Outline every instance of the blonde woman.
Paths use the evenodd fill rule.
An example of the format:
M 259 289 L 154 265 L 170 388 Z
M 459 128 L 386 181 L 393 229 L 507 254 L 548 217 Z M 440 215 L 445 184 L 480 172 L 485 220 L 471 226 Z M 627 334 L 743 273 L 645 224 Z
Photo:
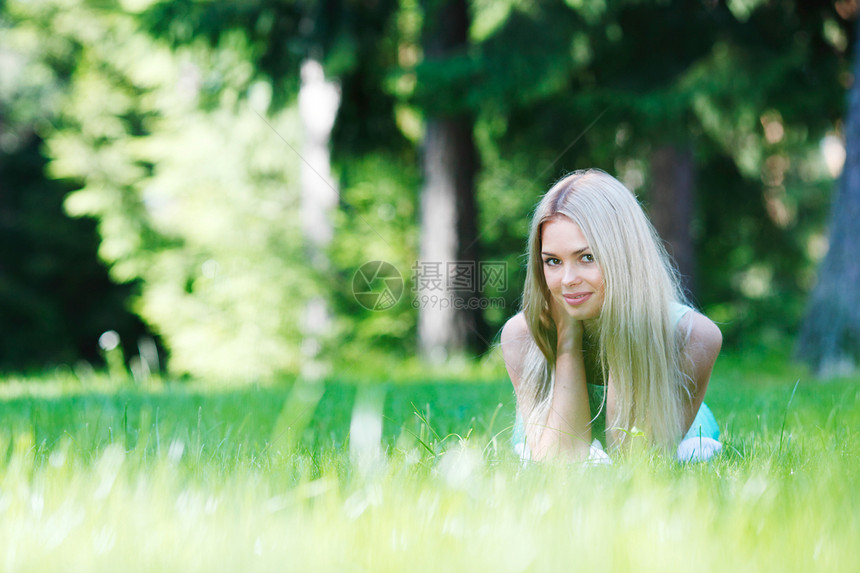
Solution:
M 528 263 L 522 310 L 504 325 L 500 344 L 516 396 L 517 410 L 515 445 L 525 459 L 565 458 L 575 460 L 606 458 L 601 442 L 610 450 L 625 449 L 642 434 L 648 443 L 677 453 L 679 459 L 707 459 L 719 448 L 717 423 L 703 402 L 712 370 L 723 340 L 716 324 L 686 305 L 677 275 L 657 235 L 634 195 L 620 182 L 603 171 L 591 169 L 572 173 L 555 184 L 540 201 L 532 219 L 528 243 Z

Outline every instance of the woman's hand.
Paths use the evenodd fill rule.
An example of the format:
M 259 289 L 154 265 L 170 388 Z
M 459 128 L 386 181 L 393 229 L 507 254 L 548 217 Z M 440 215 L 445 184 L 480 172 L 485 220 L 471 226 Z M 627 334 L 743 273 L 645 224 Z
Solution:
M 581 353 L 582 349 L 583 327 L 583 322 L 573 317 L 563 308 L 564 303 L 552 298 L 552 316 L 556 326 L 557 332 L 557 351 L 559 355 L 576 352 Z
M 563 307 L 564 302 L 551 299 L 552 318 L 556 325 L 558 340 L 550 409 L 545 424 L 542 428 L 535 428 L 532 433 L 527 435 L 534 459 L 538 460 L 554 456 L 575 460 L 585 460 L 589 454 L 591 442 L 590 413 L 582 348 L 583 326 L 581 321 L 572 317 Z

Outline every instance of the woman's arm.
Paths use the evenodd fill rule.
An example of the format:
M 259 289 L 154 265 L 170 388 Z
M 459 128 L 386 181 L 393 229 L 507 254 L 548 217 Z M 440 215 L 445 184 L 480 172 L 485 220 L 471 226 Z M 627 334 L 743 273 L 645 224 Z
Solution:
M 582 347 L 583 327 L 581 322 L 563 315 L 569 320 L 564 320 L 558 329 L 558 343 L 552 401 L 546 425 L 536 450 L 538 459 L 547 456 L 558 456 L 576 460 L 583 460 L 588 457 L 591 441 L 591 418 L 587 387 L 586 372 Z
M 560 321 L 555 377 L 549 414 L 543 427 L 525 429 L 533 459 L 538 460 L 556 456 L 578 460 L 587 459 L 591 442 L 590 413 L 582 348 L 582 324 L 578 321 L 570 319 Z M 530 336 L 524 317 L 521 313 L 508 320 L 502 332 L 501 345 L 506 365 L 519 401 L 521 377 L 526 345 L 524 341 Z
M 689 430 L 704 399 L 709 382 L 713 367 L 719 354 L 722 342 L 722 336 L 720 330 L 710 319 L 695 311 L 685 313 L 678 326 L 682 333 L 686 333 L 686 343 L 682 349 L 681 366 L 684 373 L 691 381 L 691 387 L 692 399 L 685 413 L 683 430 L 685 434 Z

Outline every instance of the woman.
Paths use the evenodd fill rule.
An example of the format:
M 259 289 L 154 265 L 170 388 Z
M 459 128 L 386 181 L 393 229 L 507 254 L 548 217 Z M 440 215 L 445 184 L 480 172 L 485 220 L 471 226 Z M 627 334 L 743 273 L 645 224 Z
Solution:
M 610 449 L 626 449 L 632 437 L 642 431 L 650 444 L 675 450 L 684 435 L 718 438 L 717 426 L 703 400 L 723 337 L 712 321 L 685 305 L 677 275 L 657 235 L 632 193 L 619 181 L 600 170 L 577 171 L 562 179 L 542 198 L 532 220 L 528 244 L 528 263 L 522 310 L 505 324 L 500 338 L 503 355 L 516 394 L 521 453 L 527 459 L 558 457 L 581 460 L 600 454 L 591 438 L 605 442 Z M 707 458 L 707 451 L 692 452 L 693 457 Z

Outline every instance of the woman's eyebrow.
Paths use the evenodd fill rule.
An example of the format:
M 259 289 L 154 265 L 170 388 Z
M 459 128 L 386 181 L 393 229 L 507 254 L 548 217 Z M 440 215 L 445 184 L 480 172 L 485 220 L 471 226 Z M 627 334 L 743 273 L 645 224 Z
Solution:
M 574 256 L 580 255 L 586 251 L 590 250 L 590 246 L 586 246 L 582 248 L 571 253 Z M 558 256 L 553 253 L 545 251 L 542 251 L 542 256 Z

